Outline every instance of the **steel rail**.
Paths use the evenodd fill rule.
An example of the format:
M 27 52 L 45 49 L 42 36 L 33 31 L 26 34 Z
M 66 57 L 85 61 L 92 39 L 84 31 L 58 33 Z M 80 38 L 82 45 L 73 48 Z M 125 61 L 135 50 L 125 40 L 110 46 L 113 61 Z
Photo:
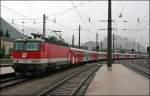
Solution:
M 8 82 L 1 83 L 0 88 L 0 90 L 13 86 L 24 82 L 29 80 L 31 79 L 25 78 L 16 78 L 16 79 L 8 81 Z
M 131 64 L 122 64 L 125 65 L 127 67 L 132 68 L 132 69 L 141 73 L 145 76 L 149 78 L 150 76 L 150 72 L 149 74 L 150 70 L 149 72 L 146 72 L 142 70 L 141 69 L 136 67 Z
M 16 76 L 15 73 L 11 73 L 7 74 L 4 74 L 4 75 L 0 77 L 0 84 L 3 83 L 13 80 L 22 78 L 24 77 L 20 75 Z
M 94 70 L 85 77 L 78 86 L 74 89 L 70 95 L 70 96 L 74 96 L 85 82 L 86 82 L 88 78 L 94 74 L 94 72 L 98 70 L 102 65 L 101 65 L 96 68 L 94 69 L 96 70 Z
M 50 92 L 51 92 L 63 84 L 69 80 L 82 73 L 91 68 L 91 66 L 87 66 L 89 67 L 77 73 L 75 73 L 68 77 L 64 79 L 50 88 L 39 94 L 37 95 L 40 96 L 47 96 L 47 93 Z M 93 65 L 92 67 L 94 67 Z
M 6 78 L 9 77 L 15 76 L 15 72 L 11 73 L 3 74 L 0 75 L 0 79 Z
M 17 79 L 17 77 L 7 77 L 9 78 L 5 78 L 0 80 L 0 84 L 3 83 L 13 80 Z

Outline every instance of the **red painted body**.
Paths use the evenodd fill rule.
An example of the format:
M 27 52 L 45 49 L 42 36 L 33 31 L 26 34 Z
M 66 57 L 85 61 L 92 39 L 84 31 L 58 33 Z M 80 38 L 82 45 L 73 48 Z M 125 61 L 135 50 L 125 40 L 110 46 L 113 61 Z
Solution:
M 22 68 L 23 69 L 25 70 L 22 72 L 27 72 L 32 69 L 33 69 L 32 71 L 46 70 L 46 69 L 51 67 L 52 66 L 60 66 L 66 64 L 64 65 L 75 64 L 80 64 L 86 62 L 92 62 L 96 61 L 96 62 L 100 60 L 107 60 L 107 53 L 105 52 L 98 52 L 85 50 L 74 48 L 67 47 L 54 44 L 48 43 L 42 40 L 38 40 L 36 41 L 41 42 L 38 51 L 15 51 L 15 50 L 12 52 L 14 67 L 17 71 L 21 72 Z M 136 57 L 140 58 L 135 54 L 127 54 L 115 53 L 114 55 L 114 59 L 121 59 L 138 58 Z M 30 40 L 30 41 L 34 40 L 35 43 L 35 39 Z M 21 41 L 20 39 L 19 41 Z M 38 66 L 39 65 L 41 66 Z M 25 69 L 26 68 L 28 69 Z

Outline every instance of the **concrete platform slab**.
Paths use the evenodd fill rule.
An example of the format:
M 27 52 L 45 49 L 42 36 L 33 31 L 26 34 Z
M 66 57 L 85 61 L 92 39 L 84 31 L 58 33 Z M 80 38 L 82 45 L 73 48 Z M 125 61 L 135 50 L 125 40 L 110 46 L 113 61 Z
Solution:
M 113 63 L 112 68 L 107 68 L 107 65 L 103 65 L 99 70 L 100 71 L 97 71 L 95 76 L 93 80 L 89 86 L 85 94 L 86 95 L 90 96 L 101 95 L 143 95 L 141 96 L 146 95 L 150 96 L 149 95 L 149 79 L 131 70 L 120 64 L 114 64 Z

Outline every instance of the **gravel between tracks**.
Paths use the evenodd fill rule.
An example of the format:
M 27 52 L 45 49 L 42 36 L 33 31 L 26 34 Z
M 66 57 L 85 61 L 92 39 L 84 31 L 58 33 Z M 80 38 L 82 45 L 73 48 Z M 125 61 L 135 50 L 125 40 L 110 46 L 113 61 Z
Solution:
M 39 93 L 44 90 L 48 88 L 48 87 L 53 85 L 57 83 L 64 78 L 73 73 L 78 71 L 79 70 L 83 69 L 86 66 L 92 66 L 92 64 L 87 64 L 89 65 L 85 65 L 78 67 L 72 68 L 68 70 L 63 71 L 56 73 L 54 73 L 48 76 L 42 78 L 38 78 L 34 80 L 27 82 L 21 84 L 13 87 L 11 87 L 5 90 L 2 90 L 1 95 L 2 96 L 17 96 L 15 95 L 19 96 L 23 96 L 21 95 L 28 96 L 32 96 Z

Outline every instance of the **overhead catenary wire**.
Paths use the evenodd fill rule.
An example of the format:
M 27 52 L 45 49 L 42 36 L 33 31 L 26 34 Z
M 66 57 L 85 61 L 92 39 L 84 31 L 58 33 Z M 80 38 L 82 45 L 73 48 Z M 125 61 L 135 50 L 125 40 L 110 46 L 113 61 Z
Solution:
M 59 23 L 57 22 L 53 22 L 52 20 L 48 19 L 51 23 L 58 24 L 56 25 L 62 26 L 68 29 L 72 30 L 74 29 L 70 27 Z
M 118 7 L 116 13 L 115 12 L 116 16 L 113 18 L 116 18 L 118 15 L 118 11 L 119 13 L 122 3 L 122 1 L 120 0 L 119 5 L 116 7 Z M 116 19 L 114 19 L 114 20 L 115 20 Z
M 2 7 L 15 13 L 25 18 L 27 18 L 31 20 L 33 20 L 33 19 L 21 14 L 15 11 L 14 10 L 7 7 L 3 5 L 1 5 Z
M 75 8 L 76 13 L 78 14 L 81 20 L 86 27 L 89 28 L 88 23 L 87 25 L 84 19 L 80 13 L 75 5 L 72 0 L 71 1 L 71 3 Z M 93 26 L 92 25 L 92 27 L 93 27 Z
M 124 12 L 123 11 L 125 7 L 127 2 L 126 0 L 124 1 L 124 3 L 123 3 L 122 7 L 119 8 L 120 9 L 120 11 L 118 9 L 119 14 Z M 117 20 L 119 16 L 118 16 L 118 13 L 117 12 L 114 20 Z M 121 8 L 121 9 L 120 8 Z
M 19 15 L 30 20 L 35 20 L 33 19 L 28 17 L 22 14 L 11 9 L 3 5 L 1 6 Z M 38 24 L 37 22 L 34 24 Z M 41 25 L 43 23 L 39 23 Z M 26 19 L 21 19 L 24 20 Z
M 90 15 L 92 18 L 93 14 L 93 11 L 95 7 L 94 5 L 97 3 L 91 3 L 89 4 L 93 5 L 89 13 L 89 17 Z
M 75 8 L 76 13 L 78 14 L 81 20 L 88 29 L 88 26 L 87 26 L 85 21 L 81 15 L 77 8 L 74 4 L 72 0 L 71 1 L 71 3 Z
M 29 19 L 31 20 L 35 20 L 36 19 L 32 19 L 28 17 L 17 12 L 3 5 L 3 7 L 19 15 Z M 73 29 L 69 27 L 58 23 L 55 23 L 61 26 L 66 27 L 70 29 Z M 22 20 L 24 20 L 23 18 Z M 40 24 L 42 24 L 41 22 Z M 51 22 L 52 22 L 52 21 L 51 20 Z M 36 22 L 36 24 L 37 24 L 37 23 Z
M 26 4 L 41 14 L 43 14 L 43 12 L 42 12 L 37 8 L 30 4 L 26 1 L 24 1 Z
M 117 25 L 116 21 L 117 23 L 119 16 L 118 17 L 118 13 L 117 13 L 118 11 L 120 13 L 119 14 L 122 14 L 123 10 L 124 9 L 127 2 L 126 0 L 124 2 L 125 3 L 122 3 L 123 4 L 122 7 L 121 6 L 121 3 L 123 1 L 120 1 L 120 5 L 119 3 L 120 7 L 119 9 L 118 7 L 118 10 L 116 13 L 116 15 L 114 18 L 114 22 L 113 22 L 115 25 L 117 29 L 116 30 L 118 30 Z M 119 10 L 120 8 L 122 8 L 121 9 L 120 12 Z M 116 32 L 117 32 L 118 31 L 116 31 Z M 117 33 L 116 34 L 117 36 Z
M 87 3 L 82 4 L 84 3 L 80 4 L 79 4 L 69 8 L 59 12 L 57 12 L 46 16 L 48 17 L 55 16 L 59 16 L 68 12 L 72 10 L 76 7 L 78 7 L 86 4 L 90 2 L 85 2 Z M 42 19 L 42 17 L 37 17 L 39 18 L 34 18 L 37 19 Z
M 73 27 L 65 23 L 64 23 L 65 21 L 64 22 L 59 21 L 53 24 L 57 24 L 57 25 L 60 25 L 58 27 L 61 26 L 61 28 L 66 28 L 66 29 L 69 29 L 72 30 L 72 28 L 69 27 Z M 29 18 L 26 18 L 27 16 L 24 18 L 25 17 L 20 15 L 18 13 L 19 17 L 18 17 L 18 20 L 19 20 L 19 17 L 21 16 L 21 17 L 23 17 L 24 19 L 21 19 L 21 20 L 33 20 L 34 21 L 34 19 L 29 19 Z M 126 4 L 125 2 L 123 2 L 124 4 L 122 4 L 121 8 L 122 7 L 121 10 L 119 9 L 119 10 L 123 12 Z M 65 13 L 63 13 L 63 11 L 60 11 L 60 13 L 58 12 L 57 13 L 59 13 L 59 14 L 55 14 L 55 15 L 57 15 L 57 16 L 61 16 L 62 14 L 65 14 Z M 78 9 L 79 13 L 80 13 L 80 15 L 83 15 L 82 17 L 85 15 L 83 13 L 81 13 L 82 11 L 80 11 L 80 7 L 76 9 Z M 82 5 L 83 3 L 82 4 L 77 4 L 74 2 L 75 5 L 76 7 L 77 5 Z M 143 24 L 143 25 L 147 25 L 147 24 L 144 24 L 144 22 L 143 23 L 140 23 L 140 25 Z M 25 21 L 27 25 L 27 23 L 30 23 L 31 22 Z M 97 27 L 96 23 L 94 23 L 95 27 Z M 68 12 L 73 9 L 71 9 L 65 12 Z M 145 19 L 146 16 L 143 16 L 143 19 Z M 73 7 L 71 7 L 71 8 L 75 9 L 74 5 Z M 50 14 L 50 16 L 53 16 L 54 14 Z M 92 23 L 90 23 L 90 24 L 93 24 L 94 21 L 92 21 Z M 86 20 L 85 18 L 83 18 L 85 22 Z M 26 15 L 22 13 L 22 15 Z M 80 18 L 78 22 L 80 22 Z M 136 31 L 136 30 L 132 30 L 132 31 Z M 14 12 L 16 15 L 17 13 Z M 38 24 L 39 22 L 35 23 Z M 41 23 L 38 25 L 43 24 Z M 16 12 L 19 12 L 19 11 L 16 11 Z M 89 23 L 88 23 L 88 26 L 89 26 Z M 39 11 L 37 10 L 37 12 Z M 85 12 L 84 10 L 83 12 Z M 140 18 L 140 20 L 142 19 Z M 130 21 L 128 23 L 130 23 Z M 43 21 L 41 20 L 41 21 Z M 131 22 L 132 23 L 132 21 Z M 135 21 L 135 22 L 137 22 Z M 76 23 L 78 23 L 76 22 Z M 16 24 L 18 24 L 16 23 Z M 146 29 L 148 29 L 146 28 Z M 31 3 L 30 3 L 31 4 Z M 84 6 L 83 7 L 84 7 Z M 93 7 L 94 8 L 94 7 Z M 6 10 L 7 11 L 7 10 Z M 11 10 L 10 10 L 11 11 Z M 36 11 L 36 10 L 35 11 Z M 123 10 L 123 11 L 122 10 Z M 8 11 L 9 12 L 9 11 Z M 93 11 L 92 11 L 93 12 Z M 119 12 L 119 11 L 118 12 Z M 21 12 L 20 12 L 21 13 Z M 61 13 L 62 12 L 62 13 Z M 116 14 L 115 15 L 116 15 Z M 118 16 L 118 15 L 117 15 Z M 16 18 L 17 19 L 17 18 Z M 36 18 L 35 19 L 36 19 Z M 57 18 L 56 18 L 57 19 Z M 15 19 L 14 19 L 15 20 Z M 38 19 L 39 20 L 39 19 Z M 92 19 L 91 19 L 92 20 Z M 51 20 L 52 21 L 52 20 Z M 32 21 L 31 21 L 32 22 Z M 48 22 L 47 22 L 48 23 Z M 87 24 L 86 24 L 87 25 Z M 48 25 L 47 25 L 48 26 Z M 68 26 L 67 26 L 68 25 Z M 81 25 L 82 26 L 82 25 Z M 144 28 L 143 29 L 144 29 Z
M 96 28 L 93 23 L 89 20 L 89 23 L 93 29 L 97 29 Z M 89 19 L 91 19 L 90 16 L 86 16 L 87 21 Z M 82 5 L 81 7 L 84 9 L 84 7 Z M 84 10 L 83 12 L 85 12 Z
M 24 25 L 24 27 L 25 27 L 32 30 L 33 32 L 33 30 L 36 31 L 38 30 L 32 27 L 34 26 L 28 26 Z M 10 24 L 12 25 L 21 26 L 22 28 L 22 25 L 18 24 Z M 39 29 L 40 29 L 40 28 L 39 27 Z
M 121 12 L 119 13 L 122 13 L 124 9 L 127 2 L 126 0 L 125 1 L 125 2 L 121 9 Z
M 91 19 L 93 11 L 95 7 L 94 5 L 96 4 L 94 3 L 89 13 L 89 19 Z M 94 21 L 90 22 L 90 24 L 92 24 L 92 27 L 95 29 L 97 28 L 94 26 L 94 24 L 91 23 Z
M 63 14 L 72 10 L 76 7 L 78 7 L 86 4 L 90 2 L 86 2 L 86 3 L 79 4 L 72 7 L 59 12 L 48 15 L 46 16 L 48 17 L 53 16 L 57 16 Z M 3 7 L 11 11 L 12 11 L 17 14 L 26 18 L 29 18 L 26 20 L 33 20 L 34 19 L 35 20 L 44 18 L 42 16 L 37 18 L 30 18 L 19 13 L 3 5 L 2 4 Z M 27 6 L 29 6 L 41 13 L 42 13 L 40 10 L 34 7 L 30 4 L 26 2 L 25 3 L 29 5 Z M 17 18 L 15 19 L 13 20 L 20 20 Z M 25 19 L 20 19 L 23 20 Z

